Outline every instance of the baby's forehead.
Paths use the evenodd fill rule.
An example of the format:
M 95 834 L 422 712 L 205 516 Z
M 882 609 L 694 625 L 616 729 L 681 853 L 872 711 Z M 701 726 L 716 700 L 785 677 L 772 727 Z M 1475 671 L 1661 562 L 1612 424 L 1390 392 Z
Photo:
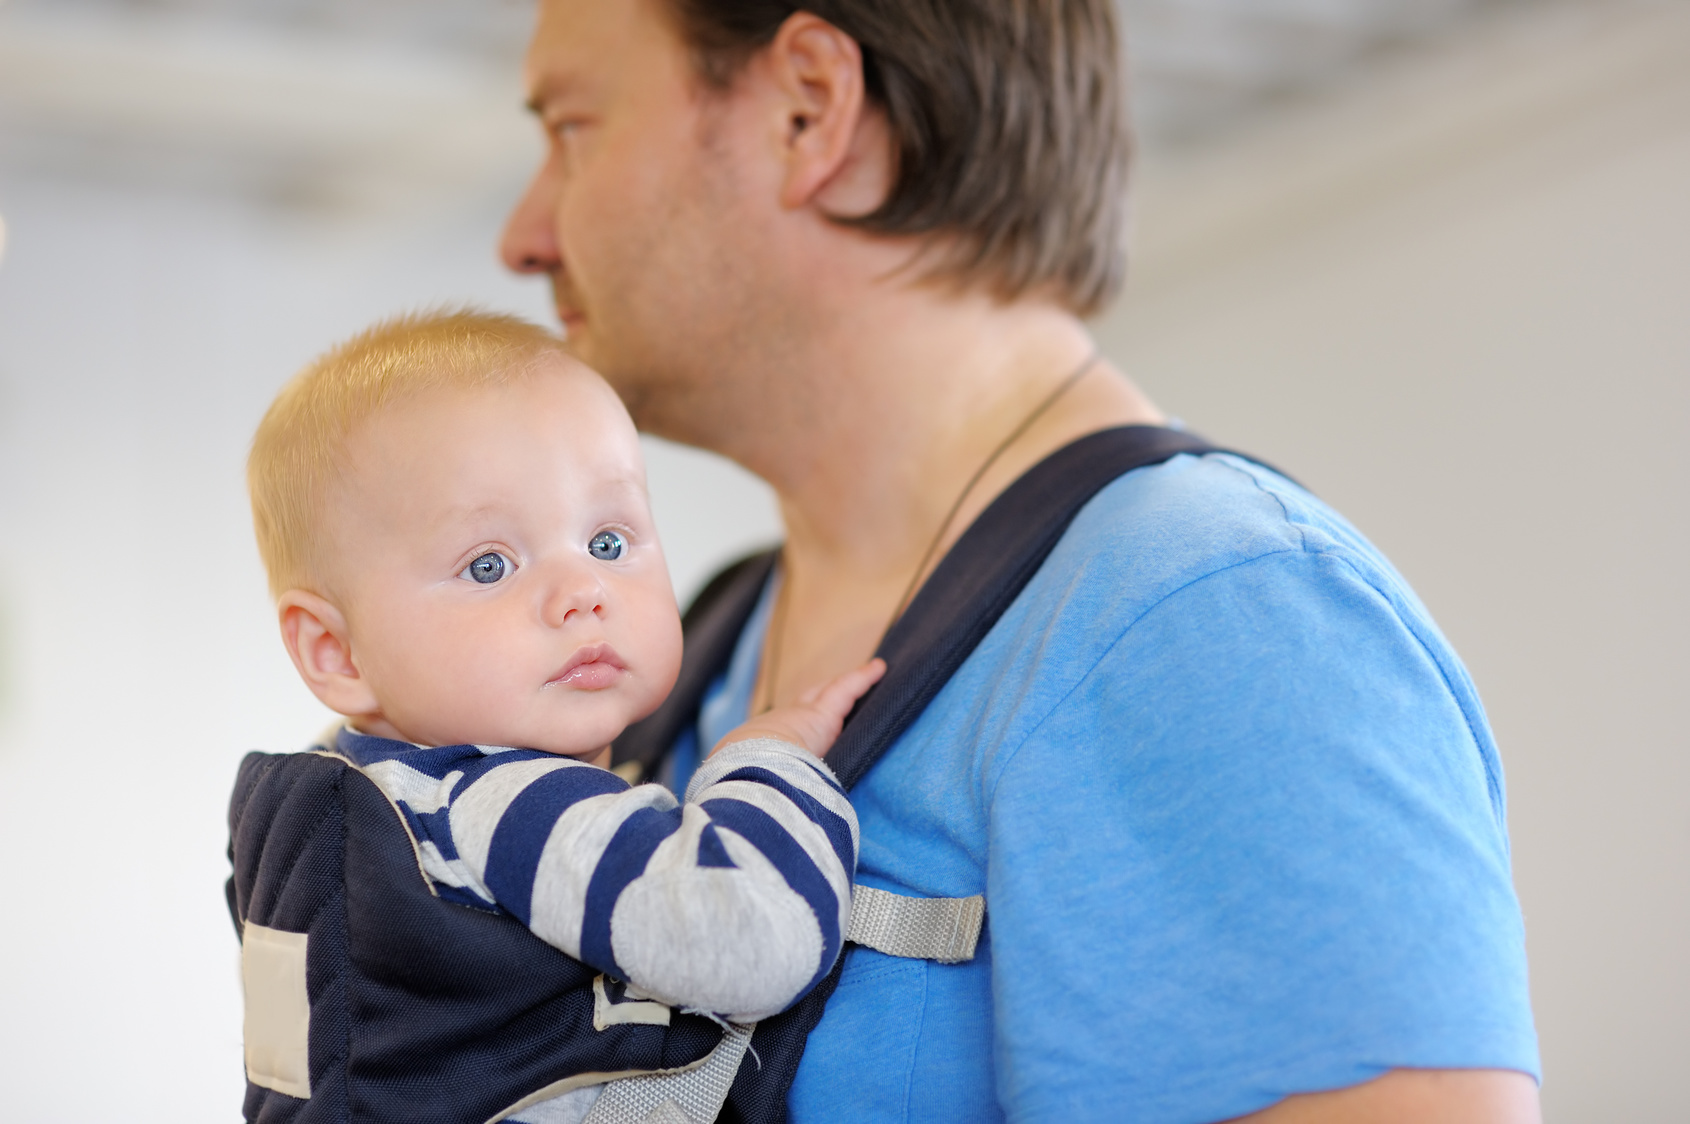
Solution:
M 552 359 L 517 378 L 484 385 L 451 385 L 420 388 L 388 403 L 347 434 L 338 490 L 350 498 L 358 493 L 447 491 L 455 500 L 477 491 L 475 483 L 512 485 L 523 479 L 522 472 L 558 472 L 595 491 L 645 495 L 645 470 L 638 435 L 621 402 L 599 376 L 579 364 Z
M 563 355 L 546 355 L 521 372 L 480 382 L 462 380 L 415 387 L 372 412 L 360 428 L 366 431 L 417 424 L 423 418 L 436 428 L 488 427 L 490 414 L 497 416 L 497 424 L 511 431 L 540 436 L 546 427 L 564 427 L 577 438 L 592 436 L 594 448 L 604 452 L 627 451 L 639 459 L 638 437 L 628 413 L 613 389 L 593 369 Z

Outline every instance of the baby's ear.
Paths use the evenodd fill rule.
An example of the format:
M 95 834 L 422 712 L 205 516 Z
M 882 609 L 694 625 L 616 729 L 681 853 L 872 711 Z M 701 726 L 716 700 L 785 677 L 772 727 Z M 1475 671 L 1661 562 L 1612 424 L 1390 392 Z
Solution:
M 277 609 L 282 638 L 295 667 L 313 694 L 330 709 L 349 717 L 372 714 L 379 710 L 379 703 L 355 663 L 344 615 L 329 601 L 317 594 L 302 590 L 289 590 L 278 599 Z

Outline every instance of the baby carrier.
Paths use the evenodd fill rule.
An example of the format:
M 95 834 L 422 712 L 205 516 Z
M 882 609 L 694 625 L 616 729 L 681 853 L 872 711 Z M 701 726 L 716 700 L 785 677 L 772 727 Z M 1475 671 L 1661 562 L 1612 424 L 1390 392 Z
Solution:
M 780 1124 L 805 1043 L 838 981 L 841 965 L 792 1008 L 745 1031 L 624 995 L 619 984 L 542 942 L 512 917 L 467 908 L 435 898 L 400 819 L 374 784 L 340 758 L 309 754 L 251 755 L 243 762 L 231 808 L 229 908 L 243 937 L 243 975 L 247 990 L 247 1120 L 266 1123 L 369 1121 L 488 1124 L 586 1084 L 611 1080 L 587 1122 Z M 1130 425 L 1087 436 L 1057 451 L 1005 490 L 964 533 L 880 644 L 888 673 L 859 703 L 827 759 L 847 791 L 922 712 L 1029 582 L 1081 508 L 1107 484 L 1132 469 L 1217 450 L 1187 432 Z M 685 655 L 676 688 L 656 713 L 626 730 L 613 746 L 613 763 L 624 776 L 652 777 L 681 731 L 696 723 L 705 689 L 725 668 L 775 563 L 773 551 L 747 558 L 715 577 L 685 614 Z M 893 955 L 955 963 L 972 958 L 985 918 L 984 898 L 918 899 L 858 885 L 848 940 Z
M 336 756 L 250 754 L 241 766 L 231 808 L 230 908 L 242 936 L 248 1082 L 244 1116 L 266 1124 L 364 1121 L 481 1123 L 609 1076 L 699 1067 L 724 1036 L 716 1023 L 651 1003 L 629 1002 L 593 969 L 549 946 L 509 916 L 442 901 L 423 874 L 404 824 L 375 783 Z

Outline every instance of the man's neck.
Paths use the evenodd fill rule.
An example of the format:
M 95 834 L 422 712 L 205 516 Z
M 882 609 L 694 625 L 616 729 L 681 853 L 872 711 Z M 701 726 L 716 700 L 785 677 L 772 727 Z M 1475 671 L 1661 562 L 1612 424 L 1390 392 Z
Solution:
M 781 705 L 869 658 L 907 591 L 916 587 L 993 498 L 1038 461 L 1083 435 L 1111 426 L 1162 421 L 1153 404 L 1101 359 L 1021 432 L 1016 431 L 1093 355 L 1094 345 L 1080 320 L 1053 305 L 1027 300 L 1008 304 L 884 280 L 888 271 L 850 270 L 835 261 L 835 269 L 793 279 L 819 286 L 741 332 L 732 367 L 691 381 L 692 394 L 667 396 L 660 433 L 725 454 L 768 481 L 778 494 L 787 528 L 780 606 L 756 689 L 760 705 Z M 1001 452 L 971 488 L 968 483 L 1001 446 Z M 823 291 L 836 278 L 845 291 Z
M 723 448 L 775 487 L 789 531 L 787 560 L 792 569 L 857 583 L 907 580 L 972 475 L 1094 352 L 1094 345 L 1080 320 L 1048 304 L 1025 302 L 1006 306 L 987 299 L 905 290 L 856 325 L 809 339 L 802 360 L 788 360 L 781 393 L 759 410 L 759 425 L 738 427 Z M 1012 442 L 974 488 L 944 538 L 952 541 L 993 497 L 1037 461 L 1081 435 L 1112 425 L 1163 420 L 1153 405 L 1101 359 Z

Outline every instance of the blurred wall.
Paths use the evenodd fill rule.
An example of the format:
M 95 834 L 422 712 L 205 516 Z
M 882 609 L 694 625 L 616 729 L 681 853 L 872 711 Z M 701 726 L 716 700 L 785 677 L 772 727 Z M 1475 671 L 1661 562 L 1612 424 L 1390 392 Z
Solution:
M 1690 604 L 1680 578 L 1690 504 L 1690 215 L 1690 28 L 1683 5 L 1588 4 L 1506 8 L 1445 45 L 1382 56 L 1335 87 L 1293 97 L 1208 140 L 1151 148 L 1141 163 L 1133 292 L 1098 329 L 1103 344 L 1169 408 L 1206 433 L 1280 463 L 1352 516 L 1400 564 L 1469 662 L 1492 713 L 1509 772 L 1515 864 L 1526 913 L 1552 1123 L 1685 1120 L 1674 1063 L 1690 1036 L 1684 951 L 1690 943 L 1686 736 L 1676 720 Z M 484 68 L 174 35 L 146 53 L 90 53 L 88 43 L 133 42 L 136 29 L 7 20 L 40 4 L 0 9 L 0 202 L 10 241 L 0 274 L 0 556 L 12 578 L 0 586 L 0 851 L 14 857 L 0 934 L 0 1118 L 24 1122 L 229 1120 L 241 1092 L 237 952 L 221 901 L 224 800 L 242 751 L 296 746 L 324 721 L 276 644 L 239 478 L 247 437 L 280 381 L 329 341 L 393 310 L 467 298 L 545 318 L 544 291 L 501 274 L 490 247 L 535 152 L 510 65 Z M 765 489 L 722 461 L 653 443 L 653 493 L 682 596 L 723 559 L 779 533 Z M 82 102 L 107 96 L 121 121 L 103 147 L 66 127 L 22 129 L 21 59 L 44 69 L 29 120 L 70 121 Z M 246 153 L 254 113 L 278 142 Z M 214 78 L 247 95 L 208 100 Z
M 493 251 L 501 221 L 540 152 L 537 131 L 523 113 L 515 59 L 497 68 L 335 49 L 273 37 L 61 18 L 38 6 L 0 9 L 0 203 L 8 238 L 0 274 L 0 546 L 0 804 L 0 853 L 12 857 L 0 926 L 0 1115 L 7 1124 L 225 1121 L 238 1116 L 243 1091 L 238 949 L 223 900 L 225 811 L 236 764 L 248 749 L 297 749 L 331 718 L 299 683 L 280 645 L 254 545 L 242 474 L 250 434 L 282 381 L 333 341 L 399 310 L 466 300 L 550 320 L 546 287 L 504 274 Z M 724 559 L 780 535 L 767 488 L 723 460 L 650 441 L 648 470 L 676 586 L 686 596 Z M 87 128 L 109 107 L 110 136 Z M 51 73 L 30 85 L 22 63 Z
M 1279 464 L 1348 514 L 1400 566 L 1465 659 L 1487 704 L 1507 770 L 1514 867 L 1525 916 L 1550 1124 L 1690 1121 L 1679 1065 L 1690 1039 L 1690 735 L 1683 717 L 1690 681 L 1690 7 L 1609 5 L 1565 8 L 1478 25 L 1435 59 L 1387 60 L 1347 96 L 1296 106 L 1225 143 L 1146 159 L 1138 188 L 1139 248 L 1130 298 L 1099 330 L 1109 348 L 1164 406 L 1207 434 Z

